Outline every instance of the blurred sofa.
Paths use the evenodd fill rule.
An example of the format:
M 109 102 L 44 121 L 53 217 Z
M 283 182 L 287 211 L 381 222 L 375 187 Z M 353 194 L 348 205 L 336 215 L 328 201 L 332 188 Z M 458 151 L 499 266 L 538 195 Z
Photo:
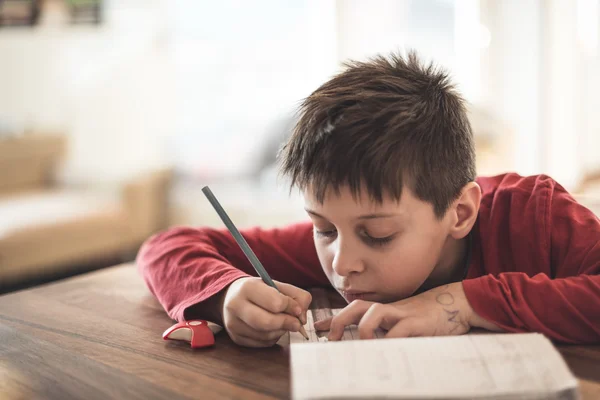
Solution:
M 170 170 L 160 170 L 142 174 L 116 186 L 115 190 L 95 190 L 88 187 L 70 187 L 58 183 L 55 178 L 57 169 L 67 152 L 67 139 L 62 135 L 29 135 L 13 138 L 0 138 L 0 288 L 33 280 L 46 276 L 75 273 L 80 269 L 103 260 L 122 260 L 134 253 L 142 242 L 153 233 L 167 226 L 167 198 L 172 175 Z

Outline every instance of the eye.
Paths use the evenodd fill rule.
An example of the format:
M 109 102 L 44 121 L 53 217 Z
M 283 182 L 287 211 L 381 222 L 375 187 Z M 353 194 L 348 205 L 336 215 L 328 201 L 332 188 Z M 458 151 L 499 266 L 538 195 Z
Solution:
M 378 238 L 370 236 L 367 232 L 364 232 L 363 235 L 365 242 L 370 245 L 377 246 L 383 246 L 389 243 L 394 239 L 396 235 L 391 235 L 386 237 Z
M 319 230 L 315 228 L 315 235 L 320 238 L 333 238 L 337 234 L 337 230 L 333 229 L 334 230 Z

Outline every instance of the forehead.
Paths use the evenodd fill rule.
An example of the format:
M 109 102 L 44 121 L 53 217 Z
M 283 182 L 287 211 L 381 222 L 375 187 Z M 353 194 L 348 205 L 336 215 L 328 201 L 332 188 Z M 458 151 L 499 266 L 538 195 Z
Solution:
M 420 201 L 414 197 L 412 193 L 408 188 L 404 187 L 400 200 L 397 200 L 388 193 L 384 191 L 381 202 L 376 200 L 364 189 L 360 189 L 358 194 L 353 194 L 349 186 L 345 185 L 340 187 L 337 191 L 332 188 L 328 188 L 322 203 L 318 201 L 314 191 L 308 186 L 303 192 L 304 202 L 307 209 L 318 212 L 321 211 L 334 214 L 343 213 L 360 214 L 382 212 L 392 212 L 396 214 L 401 214 L 408 213 L 416 207 Z

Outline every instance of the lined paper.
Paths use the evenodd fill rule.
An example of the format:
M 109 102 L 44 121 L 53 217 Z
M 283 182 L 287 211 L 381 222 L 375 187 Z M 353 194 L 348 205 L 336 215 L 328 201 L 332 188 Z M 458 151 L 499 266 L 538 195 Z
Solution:
M 328 331 L 316 332 L 314 328 L 314 322 L 320 321 L 336 315 L 343 309 L 339 308 L 331 309 L 327 294 L 327 290 L 320 288 L 313 288 L 311 291 L 313 309 L 308 311 L 307 316 L 307 322 L 304 326 L 309 338 L 307 342 L 300 333 L 294 332 L 285 335 L 279 340 L 278 344 L 282 346 L 286 346 L 292 343 L 321 342 L 326 342 Z M 352 340 L 359 340 L 359 335 L 358 330 L 356 325 L 350 325 L 344 331 L 341 341 Z M 374 333 L 375 338 L 384 338 L 385 332 L 378 328 Z
M 317 342 L 327 342 L 326 337 L 329 331 L 317 332 L 314 328 L 314 322 L 336 315 L 343 309 L 318 309 L 316 310 L 309 310 L 307 314 L 307 322 L 304 327 L 309 337 L 308 341 L 298 332 L 291 332 L 283 337 L 278 344 L 285 345 L 296 343 Z M 350 325 L 344 331 L 341 341 L 354 340 L 359 340 L 359 333 L 356 325 Z M 375 338 L 383 338 L 386 333 L 379 329 L 374 332 Z
M 323 343 L 291 342 L 291 373 L 293 399 L 362 398 L 368 397 L 441 399 L 454 398 L 518 398 L 533 399 L 544 398 L 577 399 L 577 382 L 558 352 L 547 338 L 539 334 L 493 334 L 475 335 L 462 336 L 388 339 L 380 340 L 351 340 Z

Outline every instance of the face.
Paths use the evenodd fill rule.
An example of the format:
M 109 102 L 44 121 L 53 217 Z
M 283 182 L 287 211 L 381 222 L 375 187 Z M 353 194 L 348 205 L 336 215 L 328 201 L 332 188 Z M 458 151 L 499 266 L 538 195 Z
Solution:
M 440 220 L 436 218 L 431 204 L 418 199 L 405 187 L 400 202 L 386 196 L 381 204 L 371 200 L 366 192 L 354 199 L 348 187 L 342 187 L 338 195 L 330 189 L 321 205 L 309 189 L 304 192 L 305 208 L 314 224 L 314 240 L 320 262 L 331 283 L 348 302 L 358 299 L 380 302 L 396 301 L 410 296 L 429 279 L 435 280 L 448 272 L 456 256 L 452 238 L 449 234 L 452 221 L 447 216 Z

